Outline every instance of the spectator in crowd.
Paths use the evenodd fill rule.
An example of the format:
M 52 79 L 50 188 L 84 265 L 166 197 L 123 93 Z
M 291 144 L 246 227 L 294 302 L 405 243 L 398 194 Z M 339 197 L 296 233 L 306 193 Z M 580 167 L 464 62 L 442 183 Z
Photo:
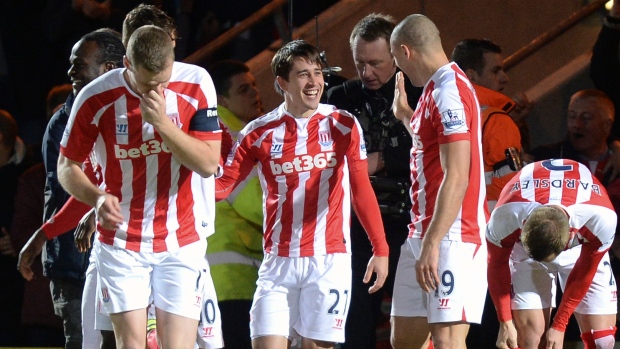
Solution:
M 0 304 L 0 346 L 18 346 L 21 335 L 21 309 L 24 289 L 23 280 L 15 268 L 17 261 L 17 253 L 10 236 L 10 231 L 13 219 L 15 198 L 16 197 L 18 180 L 21 174 L 33 165 L 32 157 L 28 154 L 26 146 L 18 136 L 18 125 L 10 113 L 0 109 L 0 184 L 0 234 L 0 285 L 0 297 L 3 301 Z
M 225 345 L 230 348 L 251 349 L 250 326 L 250 310 L 258 276 L 258 268 L 263 258 L 262 239 L 263 212 L 262 193 L 256 169 L 253 169 L 251 174 L 227 198 L 216 203 L 215 233 L 208 238 L 207 255 L 222 317 L 222 330 Z M 264 114 L 255 79 L 247 65 L 239 61 L 225 60 L 213 64 L 209 70 L 218 96 L 218 116 L 235 140 L 239 133 L 249 122 Z M 225 160 L 231 148 L 222 145 L 222 156 Z
M 610 173 L 603 172 L 605 167 L 610 159 L 611 153 L 607 141 L 610 135 L 614 123 L 615 111 L 614 105 L 610 98 L 602 91 L 594 89 L 585 89 L 572 94 L 567 111 L 567 137 L 559 143 L 543 145 L 531 150 L 530 153 L 536 161 L 557 158 L 571 159 L 582 163 L 588 167 L 595 177 L 606 186 L 612 183 L 609 179 Z
M 408 233 L 409 213 L 409 195 L 407 190 L 410 186 L 409 171 L 409 152 L 412 146 L 411 137 L 402 122 L 394 117 L 391 108 L 394 97 L 394 88 L 398 69 L 390 52 L 389 40 L 396 23 L 391 16 L 373 13 L 360 20 L 353 29 L 349 40 L 358 77 L 331 88 L 327 93 L 327 103 L 348 111 L 356 117 L 363 130 L 364 140 L 368 156 L 369 174 L 382 211 L 382 218 L 387 241 L 390 248 L 389 263 L 389 273 L 383 288 L 384 292 L 369 293 L 367 284 L 363 282 L 368 259 L 372 256 L 372 247 L 357 216 L 353 214 L 351 225 L 352 277 L 352 292 L 348 318 L 345 329 L 346 342 L 341 344 L 341 348 L 376 348 L 376 330 L 382 315 L 381 307 L 385 294 L 392 296 L 394 277 L 401 247 L 405 241 Z M 414 87 L 410 82 L 406 81 L 407 100 L 410 107 L 415 108 L 422 89 Z
M 414 14 L 407 17 L 397 25 L 391 36 L 391 51 L 398 65 L 415 86 L 425 87 L 415 112 L 407 104 L 403 72 L 397 73 L 397 89 L 394 101 L 394 115 L 404 122 L 413 138 L 413 146 L 411 152 L 412 204 L 409 237 L 402 248 L 396 276 L 392 306 L 392 344 L 394 348 L 425 348 L 430 333 L 435 348 L 464 348 L 470 323 L 480 323 L 486 291 L 486 247 L 484 241 L 484 231 L 488 214 L 486 205 L 480 137 L 480 110 L 473 87 L 462 70 L 454 63 L 450 63 L 442 47 L 438 29 L 430 19 L 420 14 Z
M 216 181 L 216 198 L 224 198 L 244 180 L 257 164 L 265 202 L 264 241 L 265 257 L 261 265 L 251 312 L 251 335 L 253 348 L 285 348 L 300 340 L 303 348 L 333 348 L 336 343 L 345 341 L 344 330 L 351 290 L 351 268 L 349 226 L 351 200 L 372 242 L 374 254 L 369 261 L 364 281 L 368 282 L 373 273 L 377 273 L 377 280 L 368 292 L 377 292 L 385 282 L 388 266 L 388 251 L 379 210 L 367 173 L 366 153 L 359 124 L 352 115 L 338 111 L 335 107 L 319 103 L 324 87 L 321 60 L 317 48 L 302 40 L 295 40 L 279 49 L 272 61 L 272 69 L 276 78 L 276 90 L 284 96 L 284 103 L 271 112 L 251 122 L 239 133 L 235 146 L 224 167 L 224 175 Z
M 69 96 L 73 91 L 71 84 L 61 84 L 53 87 L 48 93 L 46 100 L 46 114 L 48 122 L 49 120 L 58 109 L 62 108 L 62 107 Z
M 41 263 L 35 263 L 33 267 L 34 278 L 24 285 L 24 290 L 21 317 L 21 323 L 23 328 L 22 345 L 30 347 L 65 347 L 65 337 L 63 331 L 63 321 L 55 314 L 52 299 L 49 295 L 50 289 L 50 280 L 43 273 L 43 267 Z M 46 179 L 46 171 L 43 163 L 38 163 L 24 172 L 19 178 L 15 200 L 15 208 L 11 230 L 11 237 L 16 251 L 20 250 L 36 229 L 41 225 L 44 208 L 44 191 Z

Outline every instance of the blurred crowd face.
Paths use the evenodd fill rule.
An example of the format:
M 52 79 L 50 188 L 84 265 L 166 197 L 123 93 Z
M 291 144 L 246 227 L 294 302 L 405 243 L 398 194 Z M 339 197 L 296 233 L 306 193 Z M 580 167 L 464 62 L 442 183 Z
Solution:
M 359 37 L 354 39 L 351 45 L 355 65 L 358 75 L 365 87 L 371 90 L 376 90 L 380 88 L 392 78 L 396 71 L 396 65 L 393 57 L 390 51 L 390 45 L 383 37 L 371 42 L 366 41 Z
M 574 96 L 571 100 L 568 109 L 568 114 L 567 123 L 569 140 L 577 152 L 587 156 L 599 156 L 607 147 L 607 138 L 609 134 L 613 120 L 613 115 L 609 115 L 599 104 L 597 98 Z
M 503 68 L 503 61 L 500 53 L 487 52 L 483 54 L 484 66 L 480 73 L 474 71 L 471 75 L 472 82 L 495 91 L 501 92 L 508 83 L 509 81 L 508 77 Z
M 218 103 L 230 110 L 234 115 L 246 124 L 260 116 L 264 113 L 263 107 L 254 76 L 249 72 L 235 75 L 230 79 L 231 85 L 227 92 L 228 96 L 218 95 Z

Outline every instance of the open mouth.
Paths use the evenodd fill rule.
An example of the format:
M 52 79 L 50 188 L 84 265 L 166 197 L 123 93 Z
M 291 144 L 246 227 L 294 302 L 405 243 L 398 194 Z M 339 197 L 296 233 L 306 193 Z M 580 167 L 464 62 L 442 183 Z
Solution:
M 317 90 L 308 90 L 310 91 L 306 91 L 303 93 L 307 96 L 311 97 L 315 97 L 317 96 L 319 91 Z

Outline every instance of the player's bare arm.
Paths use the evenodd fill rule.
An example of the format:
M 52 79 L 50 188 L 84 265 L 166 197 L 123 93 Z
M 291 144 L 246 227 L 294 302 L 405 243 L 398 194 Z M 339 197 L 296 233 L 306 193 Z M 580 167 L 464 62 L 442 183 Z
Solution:
M 450 227 L 454 222 L 462 205 L 469 182 L 470 157 L 470 141 L 457 141 L 440 145 L 440 160 L 444 176 L 437 195 L 435 210 L 428 229 L 423 238 L 421 254 L 416 266 L 416 278 L 422 289 L 428 292 L 435 290 L 440 281 L 438 274 L 439 246 L 441 241 L 447 233 Z
M 115 229 L 124 220 L 120 212 L 120 207 L 118 198 L 103 191 L 93 184 L 82 170 L 81 163 L 70 160 L 60 153 L 57 170 L 59 181 L 65 190 L 77 199 L 93 207 L 97 210 L 97 216 L 100 222 L 105 229 Z
M 152 90 L 144 94 L 141 100 L 140 107 L 143 119 L 154 127 L 161 136 L 165 144 L 167 145 L 174 157 L 178 159 L 183 165 L 204 177 L 208 177 L 216 173 L 220 156 L 220 141 L 202 141 L 186 134 L 167 117 L 165 110 L 165 99 L 161 91 Z

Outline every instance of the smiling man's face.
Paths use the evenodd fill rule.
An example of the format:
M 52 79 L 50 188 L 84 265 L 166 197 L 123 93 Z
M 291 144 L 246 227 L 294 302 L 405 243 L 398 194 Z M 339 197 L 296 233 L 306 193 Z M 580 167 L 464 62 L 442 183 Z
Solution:
M 292 68 L 288 77 L 288 81 L 278 76 L 278 81 L 281 88 L 284 92 L 285 104 L 288 111 L 297 117 L 307 117 L 313 114 L 317 108 L 324 88 L 324 79 L 322 73 L 321 66 L 316 62 L 312 63 L 306 59 L 298 57 L 294 59 Z

